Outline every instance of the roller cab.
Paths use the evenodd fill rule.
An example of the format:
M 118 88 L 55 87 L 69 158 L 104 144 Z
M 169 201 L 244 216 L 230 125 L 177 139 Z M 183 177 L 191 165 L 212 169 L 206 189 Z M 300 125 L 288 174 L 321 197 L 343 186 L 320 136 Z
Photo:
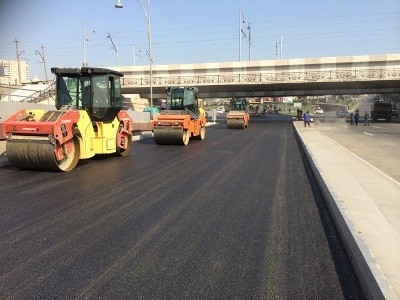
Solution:
M 56 75 L 56 110 L 21 110 L 6 120 L 3 124 L 3 133 L 7 137 L 6 154 L 8 159 L 14 166 L 24 169 L 31 169 L 57 171 L 70 171 L 75 167 L 80 159 L 90 158 L 97 154 L 117 154 L 126 157 L 132 146 L 131 134 L 133 129 L 133 121 L 126 112 L 121 110 L 121 99 L 120 78 L 122 74 L 111 70 L 98 68 L 52 68 L 52 72 Z
M 166 109 L 161 111 L 159 115 L 153 120 L 153 131 L 154 139 L 157 144 L 172 144 L 187 145 L 190 139 L 196 139 L 203 140 L 205 137 L 205 132 L 206 120 L 205 115 L 201 111 L 199 100 L 197 97 L 198 89 L 190 87 L 176 87 L 174 88 L 167 88 Z
M 227 119 L 227 128 L 230 129 L 244 129 L 248 127 L 249 123 L 248 103 L 247 99 L 243 98 L 232 98 L 231 100 L 230 98 L 230 103 L 229 107 L 230 109 L 226 117 Z

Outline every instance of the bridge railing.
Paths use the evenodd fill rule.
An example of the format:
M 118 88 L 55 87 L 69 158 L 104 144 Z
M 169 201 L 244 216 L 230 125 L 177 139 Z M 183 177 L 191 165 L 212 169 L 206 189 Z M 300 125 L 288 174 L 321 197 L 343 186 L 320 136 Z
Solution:
M 170 76 L 152 76 L 152 82 L 154 86 L 189 85 L 232 84 L 263 84 L 285 82 L 314 82 L 318 81 L 325 82 L 352 81 L 387 80 L 400 79 L 400 68 L 392 68 L 390 69 L 366 69 L 315 71 L 301 71 L 279 72 L 243 74 L 206 74 L 192 75 Z M 122 78 L 122 86 L 150 86 L 149 76 L 143 76 L 141 77 L 135 77 L 131 78 L 127 77 Z

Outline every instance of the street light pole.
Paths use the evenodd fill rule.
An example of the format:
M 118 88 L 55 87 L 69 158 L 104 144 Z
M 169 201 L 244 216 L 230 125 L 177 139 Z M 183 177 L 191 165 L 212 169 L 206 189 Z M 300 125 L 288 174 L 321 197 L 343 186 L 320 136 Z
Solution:
M 150 118 L 152 121 L 153 117 L 153 93 L 152 66 L 153 62 L 152 49 L 152 44 L 151 27 L 150 6 L 150 0 L 147 1 L 147 11 L 145 8 L 142 3 L 138 0 L 137 1 L 140 5 L 144 11 L 147 23 L 147 33 L 148 41 L 149 45 L 148 46 L 149 63 L 150 93 Z M 120 1 L 121 0 L 117 0 L 116 4 L 115 5 L 116 8 L 121 8 L 123 7 Z
M 148 39 L 149 43 L 149 58 L 150 86 L 150 108 L 151 106 L 150 113 L 150 119 L 153 120 L 153 98 L 152 79 L 152 67 L 153 63 L 152 50 L 152 40 L 151 29 L 150 10 L 150 0 L 148 0 L 148 14 L 146 14 L 147 20 Z M 137 0 L 140 4 L 141 4 L 139 0 Z

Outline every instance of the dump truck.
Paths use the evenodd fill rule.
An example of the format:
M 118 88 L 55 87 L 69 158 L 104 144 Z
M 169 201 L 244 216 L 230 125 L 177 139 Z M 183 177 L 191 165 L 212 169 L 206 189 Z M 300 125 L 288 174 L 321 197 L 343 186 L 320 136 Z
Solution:
M 248 103 L 247 99 L 243 98 L 234 98 L 230 99 L 229 107 L 229 111 L 226 117 L 227 121 L 227 128 L 230 129 L 244 129 L 248 127 L 249 123 Z
M 156 144 L 170 144 L 187 145 L 190 139 L 204 140 L 205 136 L 206 118 L 204 113 L 201 114 L 198 96 L 198 89 L 195 87 L 168 87 L 166 90 L 166 109 L 161 111 L 159 115 L 153 120 L 153 135 Z
M 56 76 L 55 110 L 31 109 L 20 110 L 10 117 L 3 123 L 3 133 L 7 137 L 6 148 L 6 155 L 11 164 L 22 169 L 31 169 L 55 171 L 71 171 L 77 165 L 79 160 L 90 158 L 98 154 L 114 154 L 122 156 L 127 156 L 132 146 L 133 121 L 126 111 L 121 110 L 122 106 L 122 99 L 120 79 L 124 74 L 109 69 L 84 67 L 80 68 L 51 68 L 52 73 Z
M 383 119 L 387 121 L 387 122 L 391 122 L 392 112 L 392 104 L 390 103 L 384 102 L 377 100 L 373 105 L 371 112 L 371 117 L 374 122 L 375 122 L 379 119 Z

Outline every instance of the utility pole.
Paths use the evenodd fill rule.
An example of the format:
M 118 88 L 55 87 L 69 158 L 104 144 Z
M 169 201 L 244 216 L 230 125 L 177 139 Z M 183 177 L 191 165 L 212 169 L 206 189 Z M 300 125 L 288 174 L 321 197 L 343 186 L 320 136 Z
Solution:
M 132 46 L 132 49 L 133 53 L 132 51 L 133 59 L 133 66 L 136 66 L 136 56 L 140 57 L 141 59 L 142 57 L 142 55 L 136 53 L 135 50 L 135 45 Z M 141 51 L 139 48 L 138 52 L 140 53 Z
M 246 36 L 246 35 L 243 31 L 242 25 L 245 23 L 243 15 L 241 10 L 240 9 L 239 16 L 239 63 L 241 60 L 241 54 L 242 34 L 245 38 Z
M 282 61 L 283 57 L 283 42 L 284 36 L 281 36 L 280 42 L 276 42 L 276 60 L 281 59 Z M 278 44 L 279 46 L 279 55 L 278 52 Z
M 12 42 L 15 42 L 16 46 L 17 63 L 18 71 L 18 80 L 19 80 L 18 84 L 21 84 L 21 79 L 20 62 L 20 55 L 23 53 L 25 53 L 25 51 L 19 52 L 18 45 L 19 41 L 16 39 Z
M 132 46 L 133 56 L 133 66 L 136 66 L 135 51 L 135 45 Z
M 83 20 L 83 45 L 84 59 L 83 66 L 87 66 L 87 62 L 86 49 L 86 43 L 89 39 L 86 36 L 86 27 L 85 25 L 89 26 L 92 30 L 92 33 L 96 32 L 95 31 L 92 27 Z
M 110 34 L 108 33 L 107 39 L 108 37 L 111 41 L 113 47 L 116 53 L 117 57 L 117 65 L 119 68 L 119 55 L 118 46 L 118 42 L 116 47 L 115 45 Z
M 251 61 L 251 48 L 252 44 L 251 46 L 252 42 L 251 38 L 252 36 L 252 29 L 250 23 L 248 23 L 248 28 L 249 34 L 248 38 L 249 42 L 249 61 Z
M 35 53 L 40 55 L 39 56 L 41 57 L 42 61 L 43 65 L 44 63 L 45 80 L 48 81 L 47 69 L 45 57 L 44 52 L 44 47 L 42 44 L 41 48 L 42 52 L 40 53 L 37 49 Z
M 84 59 L 83 66 L 87 66 L 86 51 L 86 34 L 85 25 L 85 21 L 83 21 L 83 45 Z

